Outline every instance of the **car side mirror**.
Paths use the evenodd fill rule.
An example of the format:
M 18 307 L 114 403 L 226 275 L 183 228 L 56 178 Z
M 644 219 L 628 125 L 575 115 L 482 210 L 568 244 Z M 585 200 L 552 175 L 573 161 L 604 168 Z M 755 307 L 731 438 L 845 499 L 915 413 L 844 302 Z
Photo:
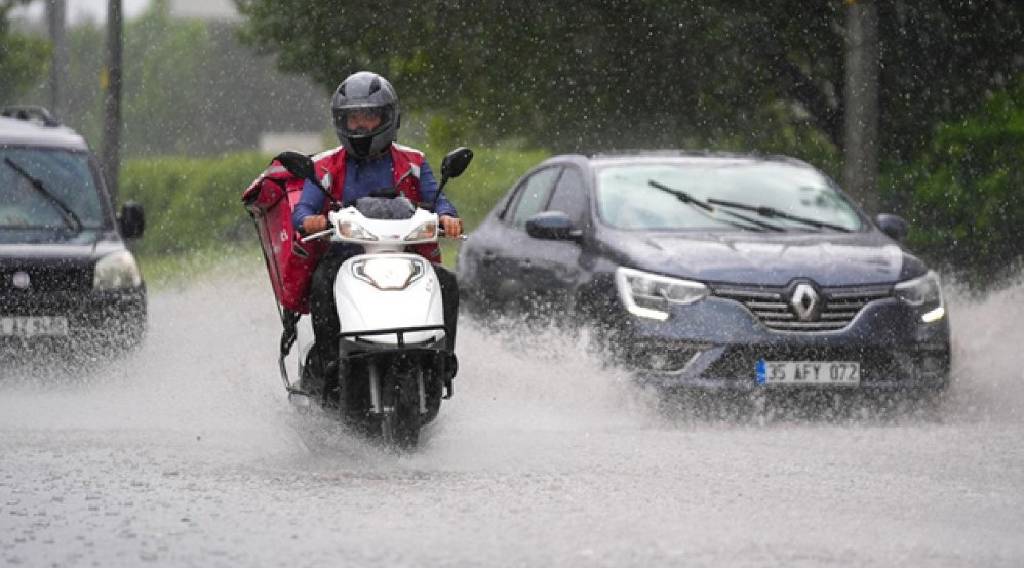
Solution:
M 277 155 L 274 159 L 280 163 L 289 173 L 298 178 L 316 180 L 314 162 L 309 156 L 295 151 L 284 151 Z
M 568 215 L 560 211 L 545 211 L 530 217 L 526 222 L 525 226 L 527 234 L 534 238 L 552 240 L 577 240 L 582 236 L 582 232 L 574 226 Z
M 906 220 L 897 215 L 883 213 L 876 216 L 876 223 L 879 229 L 885 234 L 895 240 L 902 241 L 907 235 L 909 231 L 909 226 Z
M 118 219 L 122 235 L 126 239 L 134 239 L 142 236 L 145 229 L 145 217 L 143 205 L 133 201 L 128 201 L 122 205 Z
M 458 177 L 463 173 L 470 163 L 473 157 L 473 153 L 469 148 L 461 147 L 452 151 L 445 156 L 442 162 L 441 169 L 441 174 L 443 179 Z

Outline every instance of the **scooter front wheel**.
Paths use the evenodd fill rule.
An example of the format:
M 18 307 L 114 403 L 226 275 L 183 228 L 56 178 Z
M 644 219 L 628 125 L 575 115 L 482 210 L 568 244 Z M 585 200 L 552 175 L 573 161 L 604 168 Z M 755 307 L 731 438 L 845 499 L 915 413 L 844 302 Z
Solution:
M 385 410 L 380 419 L 380 430 L 382 441 L 385 445 L 403 449 L 413 449 L 418 445 L 420 429 L 422 424 L 420 413 L 420 397 L 418 376 L 419 368 L 394 365 L 387 373 L 382 384 L 382 402 Z

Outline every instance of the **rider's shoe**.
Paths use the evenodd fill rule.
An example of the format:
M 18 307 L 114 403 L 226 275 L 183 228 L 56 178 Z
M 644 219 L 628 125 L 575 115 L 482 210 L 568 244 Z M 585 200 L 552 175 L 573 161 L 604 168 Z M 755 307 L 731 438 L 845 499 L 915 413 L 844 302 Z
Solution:
M 447 372 L 446 374 L 449 381 L 454 378 L 457 374 L 459 369 L 459 364 L 457 356 L 453 353 L 449 353 L 447 359 L 445 367 Z
M 296 386 L 308 395 L 312 397 L 318 397 L 323 390 L 325 382 L 320 373 L 317 372 L 319 366 L 314 357 L 310 356 L 302 369 L 300 380 Z

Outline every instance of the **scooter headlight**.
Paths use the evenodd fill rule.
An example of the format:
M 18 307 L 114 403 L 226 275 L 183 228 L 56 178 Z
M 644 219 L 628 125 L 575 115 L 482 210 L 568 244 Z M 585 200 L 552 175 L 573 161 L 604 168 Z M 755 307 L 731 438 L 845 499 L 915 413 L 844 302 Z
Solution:
M 409 233 L 404 239 L 406 241 L 427 241 L 436 239 L 438 226 L 437 221 L 432 219 L 423 223 L 418 227 Z
M 97 290 L 114 290 L 137 287 L 142 284 L 142 277 L 133 256 L 129 251 L 123 250 L 103 257 L 95 264 L 94 273 L 93 288 Z
M 352 269 L 354 276 L 358 279 L 372 285 L 381 290 L 401 290 L 406 288 L 425 274 L 426 269 L 422 261 L 406 258 L 372 258 L 354 261 Z
M 918 309 L 922 322 L 929 323 L 941 320 L 945 315 L 944 301 L 938 276 L 934 271 L 930 271 L 926 275 L 897 284 L 894 288 L 896 296 L 909 305 Z
M 352 221 L 341 221 L 338 225 L 338 230 L 341 236 L 348 239 L 353 239 L 369 241 L 376 241 L 380 240 L 377 236 L 367 230 L 359 224 Z
M 616 283 L 620 297 L 629 312 L 638 316 L 663 321 L 667 319 L 670 304 L 686 305 L 696 302 L 707 296 L 709 289 L 702 283 L 647 273 L 637 270 L 620 267 L 616 273 Z

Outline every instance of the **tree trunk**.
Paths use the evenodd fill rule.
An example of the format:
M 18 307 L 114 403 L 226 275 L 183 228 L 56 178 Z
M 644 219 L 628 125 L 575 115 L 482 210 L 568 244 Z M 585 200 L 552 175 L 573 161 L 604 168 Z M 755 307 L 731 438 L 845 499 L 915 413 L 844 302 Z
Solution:
M 118 192 L 120 157 L 121 111 L 123 31 L 122 0 L 108 0 L 107 31 L 108 62 L 106 71 L 107 85 L 105 100 L 105 107 L 102 160 L 106 181 L 114 203 L 118 204 Z
M 845 0 L 846 8 L 844 145 L 843 183 L 847 192 L 871 214 L 878 213 L 879 201 L 877 188 L 878 166 L 878 80 L 879 70 L 878 21 L 875 0 Z

